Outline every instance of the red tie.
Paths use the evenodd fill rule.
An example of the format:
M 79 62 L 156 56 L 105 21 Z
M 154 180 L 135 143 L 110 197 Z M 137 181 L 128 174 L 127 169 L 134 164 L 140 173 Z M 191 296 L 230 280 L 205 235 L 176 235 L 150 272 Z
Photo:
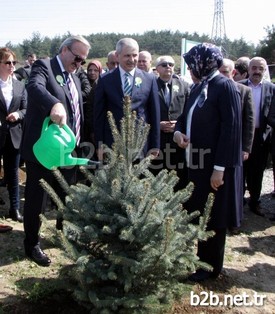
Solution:
M 79 97 L 78 92 L 72 78 L 71 77 L 69 73 L 68 78 L 68 80 L 67 81 L 71 96 L 71 105 L 74 117 L 74 125 L 75 127 L 76 143 L 78 147 L 80 140 L 80 126 L 81 118 L 79 104 Z

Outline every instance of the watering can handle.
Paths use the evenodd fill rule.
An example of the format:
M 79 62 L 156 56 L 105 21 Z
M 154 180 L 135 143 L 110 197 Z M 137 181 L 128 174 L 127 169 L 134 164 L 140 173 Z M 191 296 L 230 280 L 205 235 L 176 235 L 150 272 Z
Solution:
M 50 120 L 50 117 L 49 116 L 45 118 L 42 126 L 42 130 L 41 133 L 42 133 L 47 130 Z
M 45 118 L 42 126 L 42 133 L 47 130 L 48 127 L 51 120 L 49 115 L 48 117 Z M 72 139 L 75 139 L 75 136 L 73 132 L 69 126 L 65 124 L 62 128 L 69 134 Z

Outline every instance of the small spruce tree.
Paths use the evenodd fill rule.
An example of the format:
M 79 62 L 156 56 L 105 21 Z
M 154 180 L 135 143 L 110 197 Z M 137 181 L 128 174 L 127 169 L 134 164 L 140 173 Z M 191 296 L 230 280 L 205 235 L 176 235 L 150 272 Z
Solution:
M 43 185 L 62 211 L 64 219 L 63 232 L 63 245 L 75 262 L 73 275 L 76 280 L 74 295 L 77 300 L 91 310 L 91 313 L 165 313 L 170 310 L 172 305 L 184 292 L 184 279 L 198 268 L 210 269 L 210 266 L 200 261 L 196 255 L 195 248 L 198 240 L 206 240 L 213 233 L 205 231 L 214 197 L 210 195 L 203 214 L 196 225 L 191 222 L 200 215 L 198 211 L 188 214 L 182 205 L 190 197 L 193 190 L 192 182 L 185 189 L 175 193 L 173 189 L 179 179 L 174 171 L 163 170 L 155 177 L 149 170 L 151 155 L 138 161 L 147 138 L 150 126 L 141 119 L 137 119 L 135 111 L 131 111 L 131 100 L 127 97 L 124 102 L 124 116 L 121 121 L 119 132 L 112 115 L 109 111 L 108 117 L 114 139 L 113 149 L 107 149 L 107 159 L 101 168 L 92 172 L 84 168 L 80 169 L 91 183 L 68 186 L 57 169 L 55 175 L 67 193 L 66 204 L 62 204 L 50 186 L 43 181 Z

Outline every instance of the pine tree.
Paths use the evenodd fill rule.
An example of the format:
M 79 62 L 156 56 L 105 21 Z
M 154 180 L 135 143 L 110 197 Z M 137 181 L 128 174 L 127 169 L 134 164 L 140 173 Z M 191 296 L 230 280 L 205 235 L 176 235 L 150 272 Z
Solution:
M 57 169 L 55 175 L 67 193 L 66 204 L 62 204 L 50 186 L 43 182 L 44 187 L 56 202 L 64 214 L 63 239 L 65 250 L 70 253 L 75 263 L 73 274 L 77 283 L 74 293 L 76 299 L 91 309 L 91 313 L 166 313 L 176 299 L 182 296 L 185 288 L 184 279 L 198 268 L 209 269 L 209 265 L 199 262 L 195 249 L 198 240 L 204 240 L 212 234 L 205 231 L 214 197 L 209 196 L 204 215 L 199 218 L 199 224 L 192 224 L 193 219 L 199 216 L 199 212 L 188 213 L 182 206 L 190 196 L 193 190 L 192 182 L 183 190 L 175 193 L 173 188 L 179 180 L 175 171 L 162 170 L 156 177 L 149 170 L 151 155 L 138 161 L 147 138 L 150 127 L 141 119 L 137 119 L 135 111 L 131 111 L 131 103 L 128 97 L 124 100 L 124 116 L 118 129 L 111 113 L 107 113 L 114 140 L 113 149 L 106 149 L 107 160 L 101 168 L 92 172 L 82 167 L 83 172 L 91 183 L 68 186 Z

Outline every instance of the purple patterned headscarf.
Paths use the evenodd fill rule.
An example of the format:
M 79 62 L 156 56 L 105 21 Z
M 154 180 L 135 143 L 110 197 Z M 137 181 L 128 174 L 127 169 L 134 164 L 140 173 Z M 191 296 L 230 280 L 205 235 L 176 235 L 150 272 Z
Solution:
M 194 75 L 199 79 L 204 79 L 210 75 L 215 71 L 222 65 L 223 57 L 220 49 L 216 46 L 212 44 L 208 43 L 203 43 L 195 46 L 190 49 L 187 53 L 183 54 L 183 58 Z

